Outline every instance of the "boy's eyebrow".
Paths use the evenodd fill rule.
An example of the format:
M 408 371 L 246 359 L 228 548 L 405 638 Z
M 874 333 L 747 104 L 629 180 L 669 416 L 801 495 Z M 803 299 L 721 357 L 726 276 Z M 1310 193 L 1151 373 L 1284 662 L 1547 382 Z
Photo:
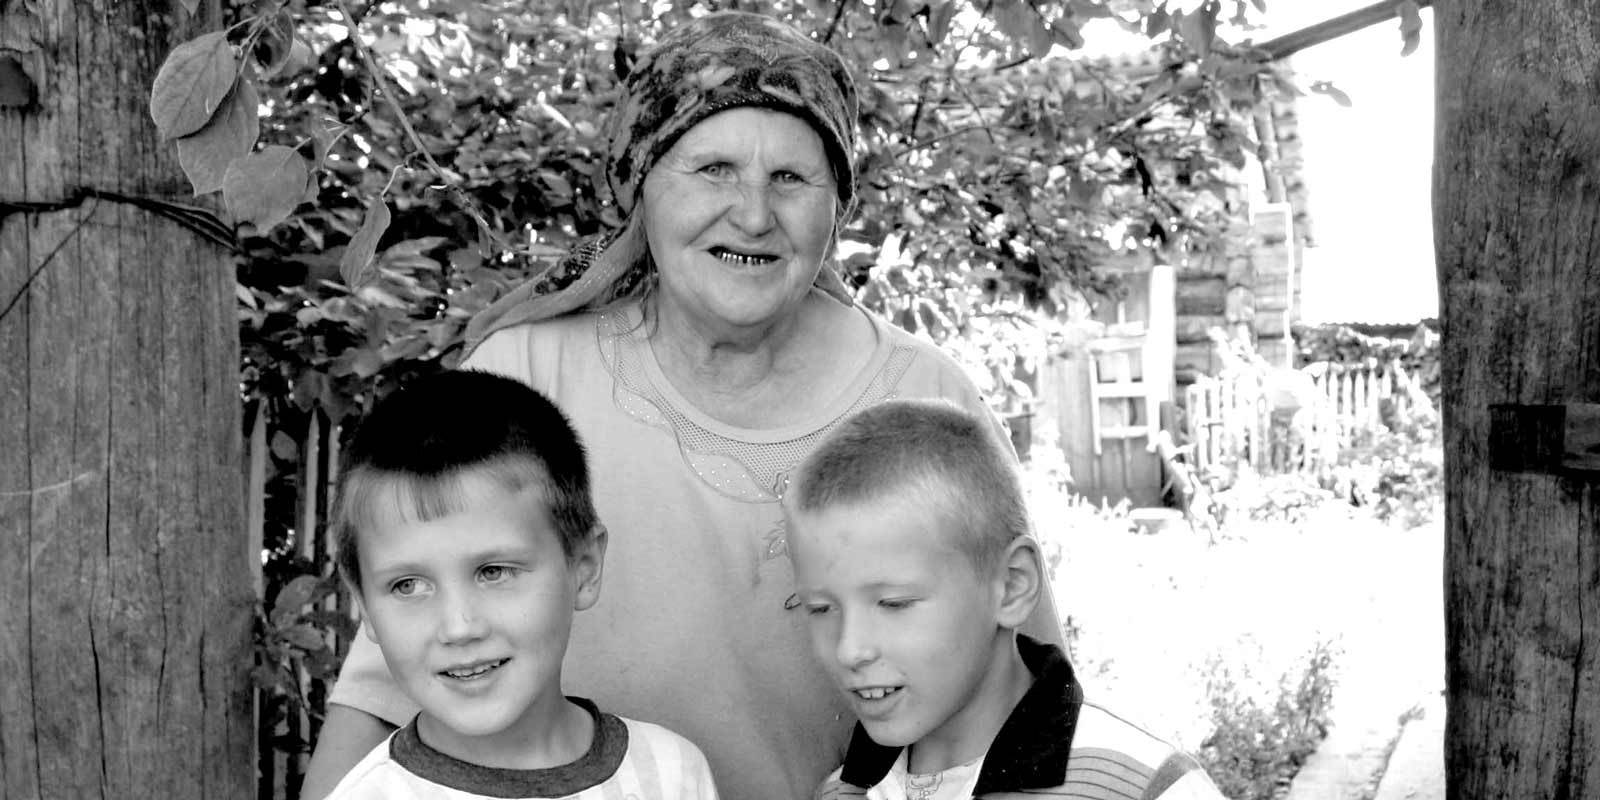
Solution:
M 476 564 L 499 561 L 529 561 L 534 559 L 533 547 L 515 546 L 490 549 L 464 554 L 459 560 Z M 427 561 L 417 560 L 384 562 L 380 560 L 369 569 L 375 575 L 417 572 L 425 573 L 442 566 L 436 561 Z

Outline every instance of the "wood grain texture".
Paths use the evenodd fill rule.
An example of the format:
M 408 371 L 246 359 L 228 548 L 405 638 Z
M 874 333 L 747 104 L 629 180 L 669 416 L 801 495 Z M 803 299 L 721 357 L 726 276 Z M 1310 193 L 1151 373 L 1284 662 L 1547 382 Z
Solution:
M 232 262 L 227 252 L 163 217 L 97 192 L 192 204 L 171 144 L 158 142 L 146 108 L 151 80 L 171 46 L 216 24 L 218 5 L 202 3 L 202 20 L 191 20 L 177 2 L 0 3 L 0 46 L 15 50 L 40 87 L 36 107 L 0 110 L 0 200 L 49 206 L 0 216 L 0 584 L 0 798 L 248 797 L 254 793 L 254 740 L 249 679 L 252 590 L 238 474 L 241 454 Z
M 1434 5 L 1438 60 L 1434 187 L 1435 236 L 1443 323 L 1442 369 L 1447 491 L 1447 796 L 1454 800 L 1533 797 L 1576 800 L 1600 796 L 1600 523 L 1595 514 L 1600 495 L 1590 482 L 1565 475 L 1493 469 L 1490 458 L 1491 406 L 1590 403 L 1600 399 L 1600 105 L 1600 0 L 1465 0 Z

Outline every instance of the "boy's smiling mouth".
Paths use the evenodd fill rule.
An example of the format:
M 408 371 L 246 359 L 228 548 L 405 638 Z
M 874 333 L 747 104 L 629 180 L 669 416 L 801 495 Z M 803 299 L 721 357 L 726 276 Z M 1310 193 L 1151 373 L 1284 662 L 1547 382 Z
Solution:
M 445 677 L 460 680 L 475 680 L 484 676 L 508 662 L 510 658 L 503 658 L 475 662 L 442 670 L 438 674 Z
M 902 687 L 894 686 L 881 686 L 879 687 L 868 687 L 851 689 L 850 692 L 859 699 L 871 701 L 872 700 L 880 700 L 898 693 Z

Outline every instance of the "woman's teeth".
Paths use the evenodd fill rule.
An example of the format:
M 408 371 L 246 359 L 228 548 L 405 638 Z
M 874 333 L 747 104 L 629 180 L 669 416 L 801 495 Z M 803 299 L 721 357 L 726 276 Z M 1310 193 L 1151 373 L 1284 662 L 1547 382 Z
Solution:
M 743 266 L 752 266 L 770 263 L 776 257 L 765 255 L 749 255 L 721 248 L 715 248 L 712 252 L 718 258 L 726 262 Z
M 510 659 L 501 659 L 496 661 L 484 662 L 476 665 L 446 670 L 440 673 L 452 678 L 468 680 L 480 677 L 506 663 Z

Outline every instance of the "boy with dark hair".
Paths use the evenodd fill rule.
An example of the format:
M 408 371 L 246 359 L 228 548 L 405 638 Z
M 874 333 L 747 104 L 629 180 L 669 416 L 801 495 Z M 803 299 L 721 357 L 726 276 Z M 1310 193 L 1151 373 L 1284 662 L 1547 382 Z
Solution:
M 330 796 L 342 800 L 361 798 L 557 797 L 590 800 L 623 796 L 669 800 L 716 800 L 706 759 L 693 744 L 664 728 L 603 713 L 591 701 L 562 694 L 561 669 L 574 614 L 597 602 L 607 539 L 591 501 L 585 451 L 565 416 L 542 395 L 516 380 L 481 372 L 459 371 L 418 378 L 378 404 L 354 437 L 341 478 L 335 519 L 339 566 L 360 608 L 366 633 L 378 644 L 391 673 L 422 710 L 350 771 Z
M 860 720 L 843 764 L 818 791 L 820 797 L 865 796 L 874 800 L 940 800 L 1015 797 L 1095 797 L 1221 800 L 1221 795 L 1194 760 L 1092 702 L 1087 702 L 1061 649 L 1016 633 L 1038 601 L 1045 578 L 1016 470 L 988 426 L 961 408 L 935 401 L 889 401 L 863 410 L 840 424 L 802 464 L 784 497 L 798 600 L 807 613 L 814 650 Z

